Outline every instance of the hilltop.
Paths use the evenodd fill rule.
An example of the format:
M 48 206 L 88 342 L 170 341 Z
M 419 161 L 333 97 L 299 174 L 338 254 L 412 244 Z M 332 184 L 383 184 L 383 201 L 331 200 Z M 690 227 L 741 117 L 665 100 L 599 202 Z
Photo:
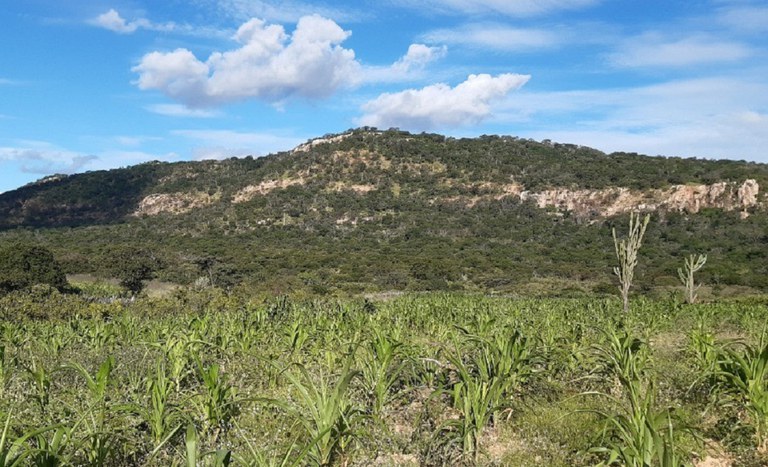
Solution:
M 619 153 L 607 154 L 587 147 L 498 136 L 459 139 L 436 135 L 364 128 L 311 140 L 293 150 L 259 158 L 248 157 L 214 161 L 144 164 L 120 169 L 49 178 L 0 195 L 0 242 L 31 235 L 54 251 L 69 273 L 103 273 L 110 245 L 135 243 L 150 247 L 165 259 L 164 278 L 186 284 L 200 277 L 200 258 L 212 260 L 223 284 L 246 282 L 278 293 L 305 287 L 321 294 L 338 289 L 354 292 L 411 289 L 444 289 L 518 291 L 533 290 L 531 284 L 610 292 L 612 255 L 611 227 L 623 228 L 628 211 L 639 210 L 653 213 L 637 282 L 648 289 L 675 285 L 675 271 L 686 253 L 708 253 L 710 260 L 700 276 L 711 285 L 768 288 L 765 237 L 768 201 L 761 187 L 768 186 L 768 165 L 738 161 L 718 161 Z

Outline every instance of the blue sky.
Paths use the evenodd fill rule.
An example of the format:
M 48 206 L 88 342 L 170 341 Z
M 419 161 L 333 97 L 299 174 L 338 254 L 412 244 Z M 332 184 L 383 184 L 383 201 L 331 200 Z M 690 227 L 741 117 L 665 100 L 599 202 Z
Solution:
M 125 166 L 151 160 L 172 161 L 260 155 L 291 148 L 307 139 L 364 125 L 466 136 L 501 134 L 592 146 L 607 152 L 625 151 L 672 156 L 740 159 L 768 162 L 768 3 L 763 0 L 360 0 L 356 1 L 196 0 L 29 0 L 4 2 L 0 23 L 0 42 L 6 45 L 0 60 L 0 193 L 53 173 L 70 173 Z

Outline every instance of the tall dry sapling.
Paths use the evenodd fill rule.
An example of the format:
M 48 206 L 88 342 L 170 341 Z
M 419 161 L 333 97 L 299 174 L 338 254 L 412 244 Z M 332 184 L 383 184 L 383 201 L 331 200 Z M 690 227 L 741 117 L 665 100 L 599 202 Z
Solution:
M 619 239 L 616 234 L 616 230 L 612 228 L 612 235 L 616 254 L 619 265 L 614 268 L 614 273 L 617 277 L 619 281 L 619 289 L 623 303 L 623 309 L 626 314 L 629 310 L 629 291 L 632 285 L 634 277 L 634 270 L 638 263 L 637 258 L 638 253 L 641 246 L 643 237 L 650 219 L 650 215 L 646 215 L 641 222 L 639 213 L 630 213 L 629 229 L 627 238 Z
M 692 254 L 684 259 L 684 268 L 677 268 L 678 276 L 685 288 L 685 297 L 686 303 L 691 304 L 696 302 L 698 289 L 701 287 L 701 284 L 696 285 L 694 278 L 694 273 L 698 272 L 705 264 L 708 256 L 700 254 L 697 256 Z

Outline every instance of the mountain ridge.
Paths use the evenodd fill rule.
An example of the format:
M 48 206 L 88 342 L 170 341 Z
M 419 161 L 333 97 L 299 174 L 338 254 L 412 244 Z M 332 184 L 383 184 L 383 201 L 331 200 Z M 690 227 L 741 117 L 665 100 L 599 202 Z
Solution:
M 763 288 L 768 282 L 758 274 L 765 270 L 766 194 L 760 189 L 768 183 L 768 165 L 746 162 L 654 157 L 622 153 L 606 154 L 588 147 L 499 136 L 459 138 L 364 128 L 313 139 L 292 150 L 259 158 L 247 157 L 213 161 L 142 164 L 122 169 L 56 177 L 0 195 L 0 242 L 23 237 L 28 229 L 62 255 L 68 272 L 100 272 L 99 255 L 113 244 L 146 242 L 165 254 L 168 279 L 188 284 L 197 277 L 190 257 L 211 255 L 237 273 L 237 277 L 250 282 L 362 290 L 457 288 L 475 290 L 504 289 L 534 277 L 557 277 L 598 286 L 610 284 L 610 228 L 621 225 L 629 210 L 654 212 L 655 221 L 649 231 L 649 259 L 655 263 L 639 268 L 655 285 L 673 285 L 676 257 L 688 250 L 711 254 L 704 277 L 718 283 Z

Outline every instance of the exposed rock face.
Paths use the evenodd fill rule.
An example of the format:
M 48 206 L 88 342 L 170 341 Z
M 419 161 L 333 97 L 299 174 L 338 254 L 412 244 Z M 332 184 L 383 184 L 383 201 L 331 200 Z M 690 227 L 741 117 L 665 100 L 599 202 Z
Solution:
M 137 216 L 145 215 L 152 216 L 164 213 L 180 214 L 208 205 L 220 199 L 220 192 L 210 196 L 208 193 L 196 192 L 189 193 L 183 192 L 167 193 L 153 194 L 146 197 L 140 202 L 138 208 L 132 215 Z
M 562 212 L 571 212 L 577 215 L 589 217 L 608 217 L 632 211 L 654 211 L 658 210 L 696 213 L 705 208 L 716 208 L 728 211 L 739 210 L 743 219 L 749 216 L 749 209 L 759 206 L 759 185 L 755 180 L 749 179 L 740 184 L 724 182 L 715 183 L 710 185 L 675 185 L 666 189 L 634 190 L 624 187 L 615 187 L 597 190 L 574 190 L 566 188 L 555 188 L 538 192 L 526 191 L 521 184 L 501 184 L 483 183 L 472 187 L 464 186 L 465 191 L 477 190 L 481 194 L 454 196 L 434 200 L 434 202 L 461 202 L 470 208 L 482 201 L 498 200 L 509 198 L 532 202 L 541 209 L 552 208 Z
M 302 178 L 285 178 L 287 179 L 268 180 L 255 185 L 248 185 L 234 194 L 232 201 L 234 203 L 242 203 L 250 200 L 257 196 L 266 194 L 277 189 L 283 189 L 295 185 L 303 185 L 306 181 Z
M 729 211 L 742 210 L 742 217 L 748 216 L 748 209 L 758 205 L 759 184 L 754 180 L 749 179 L 740 185 L 724 182 L 707 185 L 675 185 L 667 189 L 660 190 L 634 191 L 622 187 L 599 190 L 580 190 L 556 189 L 535 193 L 523 191 L 519 196 L 522 201 L 531 200 L 540 208 L 553 207 L 561 211 L 573 212 L 577 214 L 607 217 L 631 211 L 652 211 L 659 210 L 697 213 L 703 208 L 717 208 Z

